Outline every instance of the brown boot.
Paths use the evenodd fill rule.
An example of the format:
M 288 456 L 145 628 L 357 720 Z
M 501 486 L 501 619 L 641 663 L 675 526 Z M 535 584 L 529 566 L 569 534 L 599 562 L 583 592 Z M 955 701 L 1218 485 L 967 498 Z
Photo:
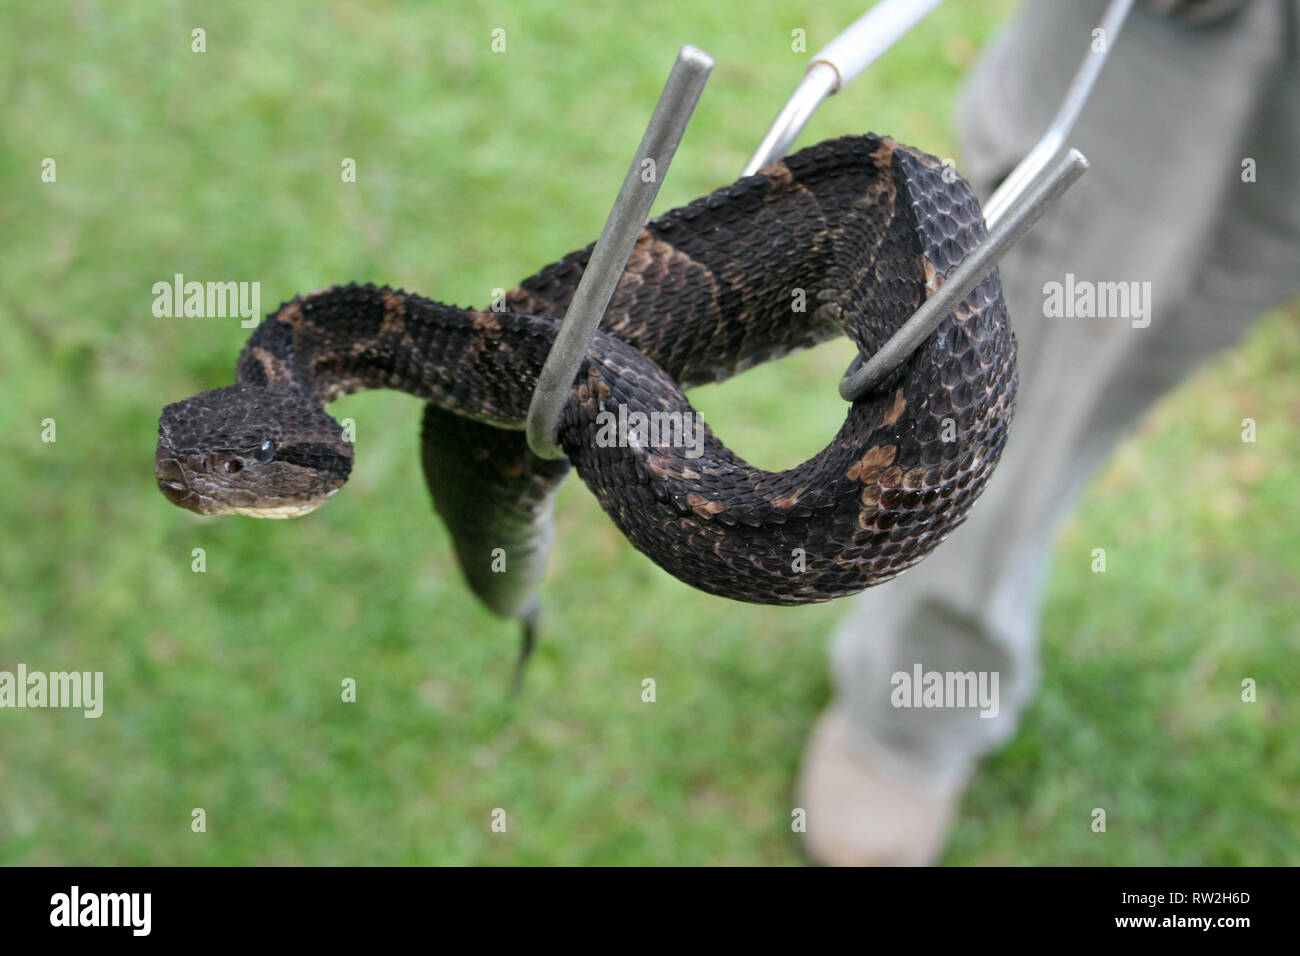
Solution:
M 803 849 L 813 863 L 834 866 L 911 866 L 935 864 L 948 838 L 964 782 L 928 789 L 877 764 L 850 742 L 845 716 L 833 706 L 824 712 L 811 733 L 804 755 L 797 791 L 800 806 L 806 811 L 807 830 L 803 835 Z

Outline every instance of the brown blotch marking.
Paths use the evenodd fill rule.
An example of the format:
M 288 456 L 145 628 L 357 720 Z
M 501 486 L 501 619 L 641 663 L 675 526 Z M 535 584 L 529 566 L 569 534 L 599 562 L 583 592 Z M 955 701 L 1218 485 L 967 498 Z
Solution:
M 647 280 L 641 272 L 633 270 L 630 263 L 629 268 L 624 272 L 618 281 L 611 302 L 625 303 L 630 300 L 635 302 L 635 294 L 645 285 Z M 613 327 L 620 313 L 626 313 L 626 308 L 612 308 L 608 311 L 615 313 L 608 323 L 608 327 Z
M 267 381 L 267 387 L 272 387 L 292 381 L 292 374 L 287 364 L 262 347 L 253 347 L 250 354 L 262 365 Z
M 927 471 L 924 467 L 917 466 L 904 473 L 903 478 L 903 487 L 908 490 L 918 490 L 924 488 Z
M 711 501 L 698 494 L 691 494 L 687 496 L 687 504 L 694 512 L 702 517 L 710 517 L 724 510 L 725 506 L 722 502 L 716 501 Z
M 302 316 L 301 303 L 300 299 L 297 298 L 287 303 L 273 317 L 291 327 L 297 326 L 302 320 Z
M 489 338 L 496 339 L 501 337 L 503 331 L 499 322 L 491 312 L 475 312 L 471 323 L 474 329 L 481 332 Z
M 355 393 L 362 390 L 365 386 L 361 380 L 356 378 L 346 378 L 332 382 L 322 394 L 323 401 L 328 404 L 343 396 Z
M 636 294 L 646 285 L 656 288 L 663 285 L 664 276 L 679 284 L 689 281 L 689 276 L 695 271 L 703 278 L 712 308 L 716 314 L 719 286 L 718 279 L 708 267 L 695 260 L 668 242 L 657 238 L 644 228 L 639 235 L 626 269 L 620 279 L 601 328 L 617 332 L 626 340 L 637 346 L 636 332 L 643 332 L 647 324 L 643 321 L 636 331 L 629 327 L 628 313 L 634 311 L 628 306 L 636 300 Z
M 897 449 L 895 445 L 877 445 L 868 450 L 861 459 L 853 464 L 846 473 L 848 479 L 854 481 L 866 481 L 875 476 L 884 468 L 893 463 Z
M 593 362 L 589 365 L 586 386 L 590 395 L 595 397 L 599 403 L 603 404 L 611 395 L 611 391 Z
M 863 205 L 865 200 L 867 205 L 876 205 L 885 199 L 889 200 L 891 207 L 896 190 L 896 185 L 890 172 L 892 165 L 892 157 L 897 144 L 890 137 L 883 137 L 879 146 L 870 154 L 878 174 L 874 181 L 868 188 L 864 196 L 855 201 L 855 205 Z
M 381 327 L 376 337 L 376 341 L 389 339 L 398 341 L 408 349 L 415 349 L 415 343 L 409 332 L 405 299 L 402 295 L 386 290 L 380 294 L 385 309 Z
M 794 177 L 786 162 L 782 159 L 773 162 L 761 168 L 758 173 L 767 177 L 774 186 L 791 186 L 794 182 Z
M 891 138 L 883 137 L 879 146 L 870 154 L 878 174 L 862 194 L 853 201 L 853 206 L 863 211 L 863 215 L 872 216 L 877 209 L 883 212 L 883 220 L 887 223 L 893 219 L 897 193 L 897 187 L 890 172 L 894 150 L 897 145 Z M 879 251 L 889 234 L 889 229 L 883 227 L 877 231 L 871 249 L 865 250 L 869 262 L 877 262 Z M 851 224 L 847 222 L 828 231 L 834 240 L 841 239 Z
M 954 308 L 952 313 L 958 322 L 964 322 L 971 318 L 975 313 L 976 309 L 971 307 L 965 299 Z
M 384 311 L 380 326 L 377 332 L 371 337 L 359 339 L 351 344 L 346 354 L 354 358 L 360 358 L 373 348 L 377 350 L 386 342 L 390 348 L 398 344 L 414 350 L 415 344 L 409 333 L 406 317 L 407 315 L 404 296 L 386 289 L 379 292 Z
M 896 390 L 893 405 L 891 409 L 882 420 L 882 424 L 886 426 L 891 426 L 897 423 L 906 409 L 906 402 L 902 388 Z
M 406 314 L 405 301 L 403 297 L 389 290 L 384 290 L 381 294 L 381 298 L 385 311 L 383 325 L 385 330 L 389 328 L 391 324 L 404 321 Z
M 651 454 L 646 458 L 647 465 L 658 478 L 665 480 L 698 480 L 700 476 L 699 472 L 687 467 L 681 467 L 681 463 L 670 457 L 659 454 Z
M 523 288 L 522 286 L 517 286 L 506 293 L 505 302 L 513 311 L 525 313 L 540 312 L 552 312 L 557 311 L 555 303 Z
M 632 252 L 629 258 L 626 271 L 637 273 L 644 273 L 654 260 L 654 251 L 656 245 L 672 249 L 668 243 L 657 240 L 649 230 L 643 227 L 639 233 Z
M 312 325 L 311 320 L 304 315 L 302 307 L 305 303 L 339 289 L 339 286 L 332 286 L 327 288 L 315 290 L 309 293 L 297 295 L 294 299 L 284 305 L 275 317 L 291 327 L 308 326 Z
M 782 510 L 788 510 L 794 506 L 798 501 L 801 495 L 807 490 L 807 485 L 790 494 L 772 501 L 773 506 Z
M 306 303 L 342 288 L 336 285 L 296 296 L 284 309 L 283 320 L 293 326 L 313 325 L 310 319 L 303 314 L 302 306 Z
M 887 169 L 892 165 L 892 159 L 895 148 L 899 145 L 891 137 L 885 136 L 880 138 L 880 144 L 877 148 L 871 155 L 878 168 L 882 170 Z
M 780 160 L 759 170 L 760 174 L 767 175 L 772 185 L 764 199 L 764 203 L 772 203 L 780 201 L 788 201 L 791 194 L 798 195 L 809 203 L 818 218 L 824 219 L 824 211 L 819 200 L 809 189 L 796 179 L 784 160 Z
M 896 185 L 893 179 L 882 172 L 854 202 L 854 205 L 868 209 L 875 207 L 882 207 L 888 210 L 895 201 L 896 191 Z M 889 230 L 882 230 L 876 238 L 875 248 L 879 248 Z M 837 236 L 843 235 L 847 224 L 836 228 L 833 232 Z
M 944 282 L 944 277 L 940 275 L 934 263 L 928 258 L 923 256 L 922 261 L 925 283 L 926 298 L 928 298 L 934 294 Z

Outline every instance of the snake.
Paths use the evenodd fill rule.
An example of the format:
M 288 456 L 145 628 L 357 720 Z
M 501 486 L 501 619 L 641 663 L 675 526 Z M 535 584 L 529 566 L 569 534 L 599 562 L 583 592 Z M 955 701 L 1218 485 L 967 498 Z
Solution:
M 252 333 L 237 360 L 235 382 L 163 408 L 154 467 L 158 488 L 171 503 L 201 514 L 286 518 L 307 514 L 337 494 L 352 470 L 355 448 L 349 432 L 324 409 L 338 397 L 366 389 L 395 389 L 425 401 L 420 455 L 429 489 L 471 591 L 496 614 L 529 622 L 537 614 L 536 590 L 553 540 L 555 493 L 573 467 L 629 542 L 667 573 L 714 596 L 756 604 L 797 605 L 830 600 L 888 581 L 929 554 L 966 518 L 1001 456 L 1015 408 L 1016 346 L 996 268 L 988 273 L 911 356 L 848 409 L 844 424 L 819 454 L 792 468 L 772 472 L 752 466 L 722 443 L 692 407 L 684 392 L 844 334 L 868 357 L 914 313 L 986 235 L 980 201 L 952 165 L 884 135 L 838 137 L 801 150 L 645 224 L 568 394 L 555 439 L 565 455 L 555 461 L 532 454 L 524 432 L 534 388 L 594 247 L 572 252 L 523 281 L 485 309 L 459 308 L 386 286 L 345 284 L 294 297 L 270 314 Z

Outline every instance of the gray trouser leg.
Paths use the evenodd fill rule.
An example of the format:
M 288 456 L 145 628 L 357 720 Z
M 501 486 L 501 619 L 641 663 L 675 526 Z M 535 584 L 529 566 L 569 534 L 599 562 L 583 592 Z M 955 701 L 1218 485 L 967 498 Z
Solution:
M 1294 0 L 1257 0 L 1212 26 L 1196 27 L 1154 15 L 1139 2 L 1070 141 L 1088 156 L 1093 167 L 1003 262 L 1000 273 L 1019 344 L 1021 382 L 1015 422 L 1001 463 L 968 521 L 918 567 L 858 599 L 835 637 L 831 662 L 837 696 L 864 748 L 899 769 L 933 780 L 960 779 L 976 758 L 1011 735 L 1034 686 L 1040 601 L 1054 529 L 1095 467 L 1158 397 L 1211 355 L 1235 342 L 1255 318 L 1300 290 L 1300 121 L 1300 88 L 1295 55 L 1300 7 Z M 965 172 L 986 196 L 1045 129 L 1105 7 L 1103 0 L 1034 0 L 983 57 L 959 105 Z M 1000 695 L 997 717 L 981 717 L 976 709 L 895 708 L 891 703 L 891 675 L 920 663 L 925 671 L 996 671 Z M 1119 317 L 1049 317 L 1048 283 L 1067 285 L 1067 273 L 1080 283 L 1150 283 Z M 1255 182 L 1243 181 L 1243 160 L 1254 160 Z M 1086 553 L 1076 558 L 1077 573 L 1091 573 Z

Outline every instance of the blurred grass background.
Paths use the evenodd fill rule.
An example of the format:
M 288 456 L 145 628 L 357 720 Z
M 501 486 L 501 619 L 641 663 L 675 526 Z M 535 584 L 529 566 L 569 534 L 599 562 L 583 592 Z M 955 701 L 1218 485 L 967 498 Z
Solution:
M 845 605 L 773 610 L 719 601 L 676 582 L 631 549 L 576 479 L 562 491 L 544 642 L 518 701 L 505 694 L 517 635 L 471 600 L 428 503 L 417 460 L 418 402 L 395 393 L 352 396 L 331 409 L 357 420 L 358 469 L 331 506 L 303 521 L 203 520 L 168 505 L 150 476 L 161 405 L 228 382 L 246 332 L 235 319 L 155 319 L 150 286 L 173 276 L 262 282 L 264 312 L 296 293 L 351 279 L 389 283 L 472 306 L 597 234 L 678 45 L 691 41 L 719 62 L 656 208 L 667 209 L 732 180 L 802 70 L 790 31 L 803 28 L 811 52 L 860 13 L 861 0 L 637 4 L 491 1 L 453 4 L 6 4 L 0 14 L 0 65 L 9 109 L 0 142 L 0 381 L 0 489 L 0 668 L 103 670 L 107 701 L 99 721 L 68 711 L 0 711 L 0 862 L 29 864 L 470 863 L 798 863 L 790 822 L 793 780 L 804 736 L 827 696 L 825 640 Z M 1297 611 L 1300 559 L 1293 497 L 1300 486 L 1300 332 L 1295 314 L 1280 314 L 1168 399 L 1095 481 L 1059 543 L 1044 623 L 1044 685 L 1017 738 L 975 781 L 947 863 L 1300 863 Z M 956 154 L 949 113 L 956 84 L 1012 3 L 955 0 L 814 119 L 802 142 L 871 128 L 945 156 Z M 834 386 L 850 355 L 842 341 L 691 395 L 720 434 L 757 465 L 788 466 L 819 449 L 844 417 Z M 1090 573 L 1090 550 L 1105 545 L 1110 573 Z M 1239 702 L 1242 678 L 1259 681 L 1259 703 Z M 1108 834 L 1088 830 L 1095 806 L 1108 808 Z M 1241 418 L 1258 420 L 1258 444 L 1240 442 Z M 358 703 L 340 703 L 342 678 L 357 679 Z M 191 808 L 207 810 L 207 834 L 190 832 Z M 340 182 L 342 158 L 357 160 L 358 183 Z M 641 703 L 642 678 L 656 678 L 658 703 Z M 45 156 L 57 160 L 57 184 L 39 181 Z M 495 807 L 508 811 L 508 833 L 488 829 Z M 42 419 L 57 420 L 57 443 L 39 441 Z M 190 52 L 193 28 L 206 29 L 206 54 Z M 207 573 L 190 571 L 194 547 L 206 549 Z M 492 29 L 505 29 L 507 52 L 490 52 Z

